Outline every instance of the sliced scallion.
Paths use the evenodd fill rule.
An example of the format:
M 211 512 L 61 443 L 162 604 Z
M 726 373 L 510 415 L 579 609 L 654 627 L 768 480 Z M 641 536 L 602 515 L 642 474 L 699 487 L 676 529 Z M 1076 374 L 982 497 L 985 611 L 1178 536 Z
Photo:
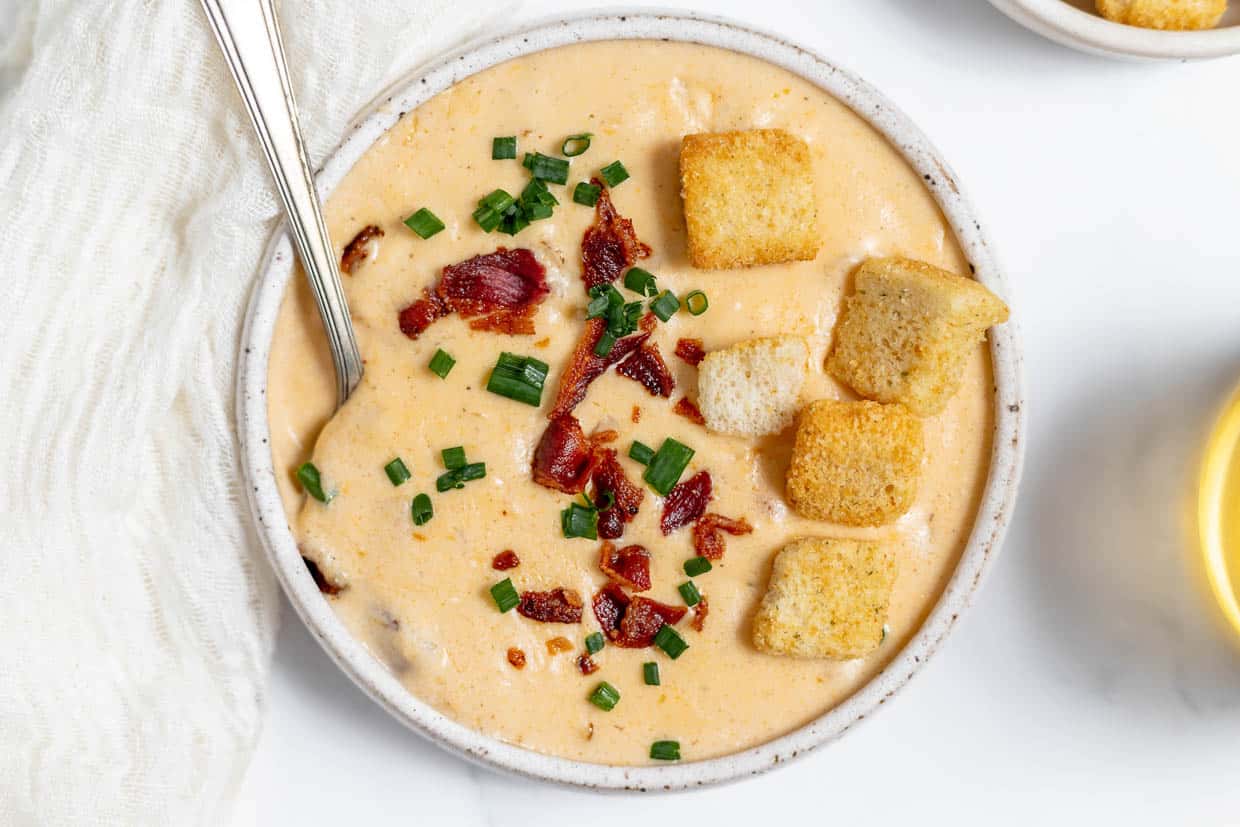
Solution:
M 574 502 L 561 512 L 561 524 L 563 536 L 567 538 L 583 538 L 593 540 L 597 539 L 598 510 Z
M 517 606 L 520 602 L 520 598 L 510 578 L 506 578 L 491 587 L 490 592 L 500 612 L 505 613 Z
M 589 149 L 591 143 L 592 133 L 580 133 L 567 137 L 562 144 L 561 150 L 561 154 L 567 157 L 575 157 L 582 154 Z
M 515 136 L 493 137 L 492 148 L 492 159 L 496 160 L 511 159 L 515 159 L 517 154 L 517 139 Z
M 589 654 L 594 654 L 602 650 L 605 645 L 605 638 L 601 632 L 596 632 L 589 635 L 585 638 L 585 645 L 586 649 Z
M 558 184 L 566 184 L 569 171 L 569 161 L 545 155 L 541 153 L 527 153 L 523 163 L 530 171 L 534 178 Z
M 583 181 L 577 184 L 573 190 L 572 199 L 576 203 L 591 207 L 595 206 L 600 196 L 602 190 L 599 186 Z
M 624 285 L 628 290 L 648 297 L 657 295 L 657 288 L 655 278 L 652 274 L 640 267 L 633 267 L 625 274 Z
M 711 561 L 703 557 L 698 556 L 685 561 L 683 568 L 686 574 L 691 577 L 696 577 L 711 571 L 713 567 Z
M 454 366 L 457 361 L 449 354 L 441 349 L 437 349 L 429 364 L 430 370 L 441 378 L 446 378 Z
M 463 488 L 465 482 L 483 478 L 487 475 L 485 463 L 479 462 L 467 464 L 459 468 L 447 471 L 436 479 L 436 490 L 442 493 L 450 490 Z
M 305 462 L 296 470 L 296 476 L 303 489 L 308 495 L 325 504 L 331 501 L 333 495 L 325 492 L 322 486 L 320 471 L 312 462 Z
M 597 342 L 593 351 L 595 355 L 601 358 L 605 357 L 610 353 L 616 342 L 616 337 L 608 331 L 604 331 Z
M 660 686 L 660 679 L 659 668 L 657 662 L 647 662 L 643 664 L 643 679 L 645 684 L 651 686 Z
M 644 465 L 648 465 L 654 456 L 656 452 L 645 444 L 638 441 L 634 440 L 629 449 L 628 456 L 638 462 Z
M 428 495 L 423 492 L 414 497 L 411 503 L 411 514 L 414 524 L 420 526 L 428 522 L 433 516 L 433 507 L 430 499 Z
M 670 740 L 661 740 L 652 743 L 649 754 L 651 759 L 657 760 L 674 761 L 680 760 L 680 745 L 678 741 Z
M 466 454 L 463 446 L 455 446 L 441 451 L 441 456 L 444 467 L 450 470 L 455 470 L 464 467 L 467 463 Z
M 671 625 L 665 624 L 659 628 L 654 639 L 654 645 L 661 649 L 673 660 L 677 659 L 690 647 Z
M 386 474 L 393 486 L 398 486 L 409 480 L 411 475 L 407 467 L 401 458 L 396 457 L 383 467 Z
M 661 495 L 666 496 L 677 483 L 681 475 L 696 452 L 673 438 L 666 438 L 650 461 L 642 479 Z
M 690 580 L 678 586 L 678 590 L 687 606 L 694 606 L 701 602 L 702 597 L 694 582 Z
M 694 316 L 701 316 L 709 307 L 709 300 L 706 294 L 700 290 L 694 290 L 687 295 L 685 299 L 685 306 L 689 313 Z
M 484 205 L 474 211 L 472 216 L 475 221 L 485 232 L 489 233 L 495 230 L 503 220 L 503 216 L 495 210 Z
M 600 171 L 600 176 L 608 187 L 613 187 L 621 183 L 630 177 L 628 171 L 621 162 L 618 160 L 605 166 Z
M 485 206 L 502 214 L 515 204 L 516 199 L 512 195 L 501 189 L 496 189 L 479 201 L 479 207 Z
M 423 239 L 428 239 L 444 229 L 445 225 L 436 215 L 426 208 L 421 208 L 404 220 L 406 226 Z
M 527 357 L 505 352 L 500 355 L 488 381 L 486 389 L 491 392 L 533 406 L 538 406 L 541 401 L 541 394 L 549 368 L 546 363 L 532 357 Z
M 661 321 L 666 322 L 679 310 L 680 306 L 679 299 L 669 290 L 663 290 L 650 304 L 650 309 Z
M 604 681 L 599 684 L 591 694 L 589 698 L 590 703 L 605 711 L 609 711 L 613 709 L 620 700 L 620 694 L 618 690 L 608 682 Z

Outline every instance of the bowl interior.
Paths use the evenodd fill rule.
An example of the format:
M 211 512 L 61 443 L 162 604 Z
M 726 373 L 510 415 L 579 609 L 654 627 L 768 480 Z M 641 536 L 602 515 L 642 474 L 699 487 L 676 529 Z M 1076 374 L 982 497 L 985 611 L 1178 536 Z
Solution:
M 996 329 L 989 335 L 995 390 L 995 432 L 987 482 L 968 543 L 952 578 L 919 631 L 885 669 L 848 700 L 798 730 L 751 749 L 720 758 L 658 767 L 624 767 L 580 762 L 537 753 L 490 738 L 456 723 L 410 694 L 398 680 L 352 636 L 319 593 L 305 569 L 283 511 L 270 452 L 266 402 L 267 365 L 275 321 L 288 282 L 295 271 L 288 236 L 281 232 L 274 238 L 253 296 L 243 338 L 238 393 L 238 412 L 250 503 L 266 552 L 292 605 L 331 657 L 368 694 L 402 723 L 454 752 L 488 766 L 536 778 L 601 789 L 675 789 L 727 781 L 766 770 L 838 737 L 900 689 L 936 649 L 967 605 L 1000 544 L 1013 507 L 1024 444 L 1024 405 L 1020 355 L 1014 323 Z M 845 103 L 884 135 L 928 184 L 978 279 L 1001 296 L 1007 291 L 978 219 L 949 168 L 918 129 L 876 90 L 837 66 L 776 37 L 720 20 L 672 14 L 610 13 L 554 21 L 478 43 L 397 82 L 359 120 L 316 178 L 321 197 L 326 197 L 367 149 L 405 113 L 466 76 L 518 56 L 582 41 L 628 39 L 667 39 L 721 47 L 757 57 L 798 74 Z

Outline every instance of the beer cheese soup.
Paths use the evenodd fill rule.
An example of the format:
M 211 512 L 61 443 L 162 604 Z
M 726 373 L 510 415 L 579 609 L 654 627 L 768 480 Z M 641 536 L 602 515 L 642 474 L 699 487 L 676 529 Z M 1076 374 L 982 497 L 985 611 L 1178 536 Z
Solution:
M 579 44 L 516 59 L 467 78 L 403 117 L 352 169 L 325 205 L 328 227 L 343 254 L 344 283 L 365 362 L 365 378 L 344 407 L 333 414 L 334 376 L 311 295 L 302 278 L 292 279 L 276 328 L 268 371 L 272 451 L 291 530 L 326 598 L 343 621 L 414 695 L 462 724 L 507 742 L 566 758 L 618 765 L 717 757 L 785 734 L 831 709 L 873 677 L 918 628 L 945 586 L 967 540 L 987 472 L 992 424 L 992 369 L 984 344 L 971 345 L 960 388 L 941 413 L 924 419 L 925 458 L 914 504 L 897 521 L 873 529 L 836 525 L 797 516 L 784 495 L 794 430 L 754 439 L 720 434 L 704 428 L 697 411 L 697 348 L 711 351 L 756 337 L 798 335 L 810 346 L 802 400 L 857 398 L 823 370 L 837 316 L 857 263 L 874 256 L 904 255 L 959 273 L 969 268 L 933 198 L 896 150 L 846 106 L 795 75 L 751 57 L 693 44 L 632 41 Z M 723 270 L 695 270 L 688 258 L 677 154 L 687 133 L 782 129 L 808 144 L 821 247 L 814 260 Z M 777 551 L 796 537 L 875 538 L 898 548 L 898 569 L 882 644 L 866 657 L 840 661 L 775 656 L 754 648 L 752 626 Z

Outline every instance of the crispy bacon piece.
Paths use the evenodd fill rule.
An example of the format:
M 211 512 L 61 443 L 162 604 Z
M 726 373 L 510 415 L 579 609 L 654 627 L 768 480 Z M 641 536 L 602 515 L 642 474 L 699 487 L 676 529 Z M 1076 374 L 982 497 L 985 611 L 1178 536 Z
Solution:
M 517 609 L 521 615 L 540 622 L 557 623 L 581 623 L 583 604 L 581 597 L 575 590 L 558 587 L 549 591 L 527 591 L 522 593 Z
M 712 480 L 708 471 L 701 471 L 689 479 L 678 484 L 670 491 L 665 499 L 660 524 L 662 534 L 666 536 L 681 527 L 693 522 L 704 514 L 707 504 L 712 500 Z
M 593 598 L 594 613 L 608 639 L 622 648 L 641 648 L 651 645 L 659 629 L 665 624 L 675 624 L 683 618 L 688 609 L 668 605 L 640 596 L 629 598 L 617 583 L 608 583 Z
M 642 546 L 634 544 L 617 550 L 613 543 L 604 541 L 601 547 L 599 566 L 604 573 L 614 581 L 634 591 L 645 591 L 651 587 L 650 567 L 651 561 L 650 553 Z
M 505 571 L 519 566 L 520 562 L 518 555 L 512 550 L 505 550 L 494 556 L 492 563 L 493 570 Z
M 723 533 L 739 536 L 752 533 L 753 528 L 744 518 L 732 519 L 713 513 L 706 513 L 695 522 L 692 532 L 693 544 L 697 555 L 710 560 L 717 560 L 722 558 L 726 549 L 726 543 Z
M 588 653 L 583 653 L 577 658 L 576 663 L 578 670 L 584 675 L 588 675 L 596 672 L 599 668 L 598 664 L 592 659 Z
M 617 539 L 623 535 L 625 525 L 635 517 L 644 498 L 644 490 L 631 482 L 617 459 L 617 452 L 613 449 L 598 449 L 595 454 L 596 462 L 592 474 L 594 489 L 593 502 L 600 503 L 610 494 L 613 501 L 611 506 L 599 512 L 598 533 L 604 539 Z
M 341 256 L 340 269 L 344 272 L 351 275 L 359 264 L 367 258 L 370 243 L 384 236 L 384 231 L 376 225 L 372 224 L 362 228 L 352 240 L 346 245 Z
M 595 464 L 595 452 L 594 443 L 586 437 L 577 419 L 569 413 L 552 419 L 545 430 L 534 452 L 532 468 L 532 477 L 535 482 L 545 487 L 571 494 L 581 493 L 589 480 Z
M 674 625 L 681 620 L 688 610 L 684 607 L 675 607 L 639 596 L 633 598 L 621 618 L 619 627 L 612 638 L 615 644 L 624 648 L 643 648 L 651 645 L 659 629 L 666 624 Z
M 616 341 L 607 357 L 599 357 L 594 354 L 594 348 L 606 329 L 606 319 L 600 318 L 587 320 L 585 330 L 574 351 L 569 363 L 560 378 L 555 402 L 547 417 L 553 419 L 569 413 L 585 398 L 589 384 L 603 374 L 608 368 L 622 360 L 646 341 L 656 327 L 656 318 L 648 312 L 639 323 L 639 332 Z
M 322 571 L 315 561 L 307 557 L 301 557 L 313 580 L 321 593 L 330 596 L 335 596 L 341 592 L 344 588 L 331 582 Z
M 471 320 L 472 329 L 514 334 L 534 334 L 533 312 L 549 293 L 545 270 L 530 250 L 522 248 L 509 250 L 501 247 L 494 253 L 482 255 L 443 268 L 440 279 L 433 290 L 424 290 L 424 296 L 399 312 L 400 331 L 414 340 L 434 321 L 453 312 Z
M 631 421 L 634 425 L 640 423 L 641 417 L 642 412 L 640 406 L 634 405 L 631 412 Z
M 596 286 L 611 283 L 626 269 L 640 259 L 649 257 L 651 248 L 637 239 L 631 220 L 620 216 L 611 201 L 609 191 L 598 178 L 593 178 L 590 183 L 602 189 L 595 206 L 595 221 L 585 232 L 582 239 L 582 275 L 587 291 Z
M 513 667 L 519 670 L 523 669 L 526 664 L 526 658 L 525 654 L 521 649 L 514 647 L 510 647 L 507 651 L 507 660 Z
M 701 339 L 691 338 L 681 338 L 677 342 L 674 352 L 676 356 L 691 365 L 696 366 L 704 359 L 706 353 L 703 347 L 703 343 Z
M 638 382 L 653 396 L 668 398 L 675 386 L 673 376 L 658 350 L 657 345 L 647 342 L 618 365 L 617 373 Z
M 682 397 L 673 408 L 674 412 L 699 425 L 705 425 L 705 420 L 697 405 L 691 401 L 686 397 Z
M 549 654 L 553 656 L 562 652 L 571 651 L 573 648 L 573 643 L 566 638 L 561 636 L 557 636 L 546 641 L 546 647 Z
M 621 587 L 615 583 L 608 583 L 599 590 L 593 598 L 592 605 L 595 616 L 604 632 L 608 637 L 619 628 L 621 620 L 630 600 Z
M 690 624 L 693 629 L 698 632 L 702 631 L 705 620 L 709 612 L 709 608 L 708 601 L 705 595 L 702 595 L 699 601 L 693 608 L 694 616 Z

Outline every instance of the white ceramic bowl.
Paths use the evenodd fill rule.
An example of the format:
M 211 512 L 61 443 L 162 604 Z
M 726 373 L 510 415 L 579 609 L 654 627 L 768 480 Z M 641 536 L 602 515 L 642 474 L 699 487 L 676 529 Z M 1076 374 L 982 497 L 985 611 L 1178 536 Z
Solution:
M 1022 25 L 1059 43 L 1082 51 L 1109 56 L 1136 59 L 1206 59 L 1240 54 L 1240 5 L 1234 0 L 1218 28 L 1201 31 L 1160 31 L 1114 23 L 1094 13 L 1092 0 L 989 0 L 994 6 Z
M 990 338 L 996 388 L 994 448 L 987 483 L 969 542 L 944 593 L 917 634 L 878 676 L 840 705 L 800 729 L 752 749 L 715 759 L 658 766 L 627 767 L 593 764 L 544 755 L 488 737 L 455 722 L 415 697 L 349 633 L 317 590 L 302 561 L 281 505 L 270 451 L 265 389 L 271 340 L 280 302 L 294 270 L 289 238 L 283 232 L 274 239 L 251 302 L 243 338 L 238 393 L 238 412 L 250 503 L 267 555 L 292 605 L 332 658 L 364 691 L 402 723 L 450 751 L 484 765 L 536 778 L 601 789 L 670 790 L 721 782 L 764 771 L 833 740 L 873 712 L 901 688 L 939 646 L 969 602 L 991 560 L 996 556 L 1013 507 L 1022 456 L 1024 411 L 1020 351 L 1012 322 L 994 330 Z M 404 114 L 464 77 L 512 58 L 580 41 L 636 38 L 687 41 L 722 47 L 759 57 L 805 77 L 847 104 L 895 144 L 932 190 L 980 281 L 1002 295 L 1004 284 L 979 222 L 947 165 L 911 122 L 874 89 L 842 69 L 784 40 L 727 22 L 675 14 L 640 13 L 585 16 L 552 22 L 476 44 L 404 79 L 352 129 L 318 176 L 319 193 L 326 198 L 363 153 Z

